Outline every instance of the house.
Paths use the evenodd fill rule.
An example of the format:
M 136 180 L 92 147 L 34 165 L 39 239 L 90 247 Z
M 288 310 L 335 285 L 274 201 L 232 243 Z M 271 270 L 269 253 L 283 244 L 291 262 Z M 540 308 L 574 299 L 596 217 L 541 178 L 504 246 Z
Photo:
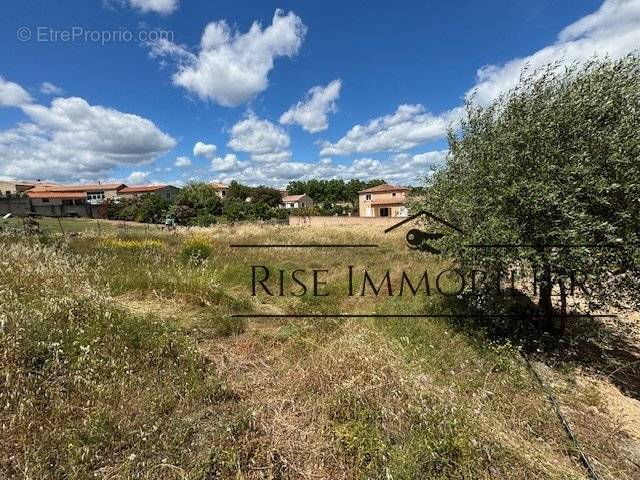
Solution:
M 23 195 L 26 191 L 31 189 L 37 185 L 37 182 L 10 181 L 9 180 L 5 181 L 0 181 L 0 196 L 19 196 Z
M 299 195 L 285 195 L 282 199 L 283 208 L 287 209 L 300 208 L 310 208 L 314 206 L 314 201 L 309 196 L 305 194 Z
M 86 193 L 78 191 L 46 191 L 32 189 L 25 192 L 31 203 L 31 212 L 46 216 L 77 216 L 82 217 L 91 216 L 90 207 L 87 201 Z
M 86 203 L 93 205 L 101 205 L 105 200 L 112 199 L 116 199 L 120 190 L 127 186 L 123 184 L 113 183 L 106 183 L 67 185 L 39 183 L 31 189 L 27 191 L 27 195 L 31 198 L 44 199 L 64 198 L 64 194 L 70 195 L 73 200 L 81 197 L 72 193 L 81 194 L 86 199 Z M 55 193 L 56 195 L 47 196 L 46 193 Z
M 145 186 L 136 186 L 130 187 L 126 186 L 118 191 L 118 197 L 127 198 L 136 198 L 145 194 L 156 194 L 169 201 L 173 201 L 180 190 L 179 188 L 171 185 L 147 185 Z
M 216 193 L 221 199 L 225 199 L 228 191 L 228 186 L 221 183 L 220 183 L 215 182 L 210 185 L 212 186 Z
M 386 183 L 359 191 L 359 216 L 364 217 L 405 217 L 409 215 L 405 205 L 406 201 L 406 194 L 410 189 Z

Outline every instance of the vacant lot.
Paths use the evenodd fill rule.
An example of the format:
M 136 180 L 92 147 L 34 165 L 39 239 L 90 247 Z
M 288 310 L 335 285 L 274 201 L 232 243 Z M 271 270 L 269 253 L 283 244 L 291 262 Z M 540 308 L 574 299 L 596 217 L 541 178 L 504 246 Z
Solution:
M 443 269 L 426 255 L 406 249 L 403 232 L 388 234 L 366 227 L 227 226 L 169 233 L 156 228 L 67 220 L 61 226 L 55 221 L 41 221 L 43 234 L 25 237 L 18 222 L 5 224 L 1 241 L 0 316 L 0 478 L 382 478 L 405 479 L 446 478 L 588 478 L 587 473 L 545 395 L 513 343 L 489 336 L 474 321 L 431 318 L 236 318 L 233 314 L 463 314 L 468 311 L 461 298 L 430 295 L 349 295 L 348 265 L 353 266 L 360 290 L 364 268 L 378 279 L 389 269 L 395 283 L 402 272 Z M 565 342 L 530 350 L 534 366 L 553 391 L 587 455 L 602 478 L 631 479 L 640 475 L 640 406 L 633 379 L 637 340 L 632 316 L 626 316 L 627 329 L 590 320 L 570 327 Z M 230 244 L 311 243 L 372 244 L 378 248 L 232 248 Z M 251 296 L 253 265 L 269 267 L 271 296 L 262 290 Z M 322 270 L 320 290 L 329 296 L 313 297 L 313 269 Z M 309 270 L 298 276 L 308 288 L 306 295 L 290 275 L 297 268 Z M 279 295 L 279 269 L 284 270 L 283 295 Z M 625 356 L 615 354 L 623 344 Z

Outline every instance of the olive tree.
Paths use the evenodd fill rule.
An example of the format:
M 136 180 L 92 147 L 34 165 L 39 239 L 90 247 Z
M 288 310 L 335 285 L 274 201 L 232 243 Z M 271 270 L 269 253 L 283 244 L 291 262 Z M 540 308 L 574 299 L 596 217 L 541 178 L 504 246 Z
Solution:
M 591 308 L 606 306 L 638 306 L 640 287 L 640 58 L 633 54 L 619 60 L 595 59 L 585 64 L 564 67 L 550 65 L 543 69 L 522 74 L 518 85 L 488 105 L 479 104 L 472 98 L 467 102 L 466 113 L 459 128 L 449 132 L 449 154 L 445 166 L 427 179 L 423 207 L 459 226 L 464 233 L 453 232 L 440 241 L 446 254 L 458 259 L 463 265 L 500 273 L 516 265 L 524 265 L 537 273 L 539 306 L 548 325 L 553 314 L 552 289 L 559 290 L 564 310 L 568 286 L 573 279 Z

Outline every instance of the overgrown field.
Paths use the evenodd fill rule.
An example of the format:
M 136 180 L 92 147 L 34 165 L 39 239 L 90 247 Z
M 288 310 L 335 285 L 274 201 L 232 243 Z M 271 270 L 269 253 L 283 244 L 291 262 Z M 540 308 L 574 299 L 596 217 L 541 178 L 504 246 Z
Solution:
M 387 235 L 368 227 L 320 228 L 259 225 L 229 226 L 169 233 L 152 229 L 67 221 L 63 237 L 56 223 L 44 221 L 44 235 L 26 237 L 16 230 L 0 236 L 0 478 L 142 478 L 146 479 L 283 478 L 336 479 L 585 478 L 587 474 L 545 396 L 512 343 L 489 339 L 482 329 L 469 323 L 433 318 L 235 318 L 232 314 L 433 313 L 464 313 L 466 308 L 459 299 L 434 295 L 347 295 L 347 266 L 377 274 L 438 268 L 428 256 L 406 249 L 402 232 Z M 637 479 L 638 469 L 625 448 L 635 445 L 630 431 L 614 421 L 601 385 L 585 378 L 576 363 L 539 367 L 559 390 L 570 419 L 576 424 L 580 441 L 604 478 Z M 325 297 L 289 295 L 301 287 L 285 276 L 285 296 L 251 295 L 251 265 L 269 266 L 273 273 L 269 285 L 278 290 L 277 269 L 323 269 Z M 232 243 L 307 243 L 378 244 L 378 249 L 231 248 Z M 310 287 L 310 272 L 301 274 Z

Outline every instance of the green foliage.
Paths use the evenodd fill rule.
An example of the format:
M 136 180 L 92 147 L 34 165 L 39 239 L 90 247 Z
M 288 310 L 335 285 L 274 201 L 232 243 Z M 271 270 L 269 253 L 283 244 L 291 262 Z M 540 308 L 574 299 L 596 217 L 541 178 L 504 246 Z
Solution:
M 341 391 L 335 398 L 330 408 L 332 424 L 331 432 L 334 444 L 349 463 L 366 478 L 383 478 L 390 473 L 392 478 L 413 479 L 464 478 L 464 472 L 476 470 L 481 462 L 459 417 L 454 411 L 438 408 L 433 408 L 421 418 L 412 418 L 412 428 L 407 431 L 395 431 L 392 424 L 385 426 L 384 414 L 364 396 L 357 396 Z
M 252 188 L 248 186 L 243 185 L 234 180 L 229 184 L 226 196 L 226 201 L 236 201 L 245 202 L 247 198 L 251 197 L 252 193 Z
M 209 184 L 202 182 L 193 182 L 188 184 L 180 191 L 176 197 L 176 204 L 173 212 L 176 218 L 179 223 L 188 225 L 207 226 L 215 222 L 215 216 L 222 214 L 222 201 L 218 196 L 215 189 Z
M 515 265 L 550 274 L 540 282 L 540 304 L 548 314 L 550 286 L 561 281 L 566 285 L 572 272 L 581 275 L 593 306 L 629 304 L 640 300 L 640 251 L 637 247 L 640 237 L 640 138 L 636 132 L 640 121 L 640 58 L 632 55 L 620 60 L 597 60 L 562 70 L 554 65 L 523 76 L 518 86 L 487 106 L 469 102 L 460 130 L 449 134 L 450 153 L 446 166 L 429 179 L 423 206 L 459 226 L 466 233 L 449 235 L 441 243 L 447 254 L 459 259 L 462 264 L 496 272 Z M 495 248 L 475 249 L 462 247 L 471 243 L 497 244 L 570 245 L 614 244 L 619 248 Z
M 201 264 L 211 256 L 213 252 L 213 248 L 208 238 L 202 235 L 193 235 L 185 240 L 180 248 L 179 256 L 185 262 L 197 265 Z
M 353 179 L 348 182 L 341 180 L 318 180 L 314 179 L 306 181 L 293 181 L 288 184 L 287 191 L 290 195 L 308 194 L 316 204 L 320 204 L 324 206 L 334 206 L 335 203 L 348 202 L 356 206 L 358 202 L 358 191 L 378 185 L 383 184 L 384 180 L 373 180 L 365 182 L 357 179 Z
M 116 201 L 109 199 L 104 202 L 100 208 L 101 214 L 108 219 L 132 221 L 150 223 L 162 223 L 166 217 L 171 207 L 170 202 L 162 197 L 154 193 L 147 193 L 135 198 L 121 198 Z
M 281 205 L 282 196 L 279 190 L 272 188 L 263 186 L 259 186 L 252 189 L 250 197 L 253 203 L 261 203 L 266 205 L 272 208 L 276 208 Z
M 154 193 L 150 193 L 142 195 L 135 200 L 136 208 L 134 215 L 134 220 L 138 222 L 153 223 L 162 223 L 166 217 L 170 205 L 169 201 Z
M 278 219 L 285 219 L 288 213 L 283 209 L 273 208 L 266 204 L 261 202 L 249 202 L 233 199 L 229 199 L 224 202 L 223 215 L 225 219 L 231 222 L 236 221 L 263 220 Z

